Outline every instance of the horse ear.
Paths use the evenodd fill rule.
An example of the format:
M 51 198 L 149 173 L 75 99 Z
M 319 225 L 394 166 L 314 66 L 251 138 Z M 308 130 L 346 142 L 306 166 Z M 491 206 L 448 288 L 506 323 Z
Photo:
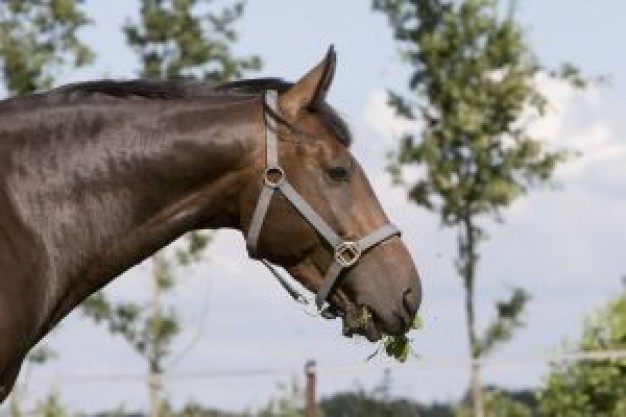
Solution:
M 328 90 L 332 82 L 336 65 L 336 54 L 333 46 L 330 46 L 325 58 L 314 68 L 305 75 L 279 98 L 279 104 L 282 111 L 287 118 L 292 120 L 296 118 L 301 111 L 307 108 L 314 109 L 321 105 L 325 98 Z

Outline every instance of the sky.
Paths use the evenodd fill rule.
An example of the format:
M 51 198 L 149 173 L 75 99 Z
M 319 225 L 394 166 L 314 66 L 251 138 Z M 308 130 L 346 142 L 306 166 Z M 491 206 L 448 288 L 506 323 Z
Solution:
M 371 389 L 382 381 L 384 368 L 392 369 L 392 393 L 423 401 L 455 399 L 463 394 L 469 380 L 462 285 L 453 268 L 456 235 L 440 227 L 438 219 L 406 201 L 404 190 L 392 186 L 383 170 L 386 152 L 394 147 L 398 134 L 413 127 L 395 117 L 384 101 L 386 88 L 404 91 L 409 71 L 398 58 L 398 50 L 383 16 L 372 13 L 364 1 L 249 0 L 235 51 L 240 54 L 260 54 L 265 64 L 258 76 L 280 76 L 294 81 L 320 60 L 331 43 L 335 45 L 339 57 L 337 73 L 328 99 L 349 122 L 356 138 L 352 151 L 363 165 L 387 213 L 399 227 L 422 276 L 424 299 L 420 314 L 426 326 L 411 335 L 417 358 L 399 366 L 380 356 L 365 362 L 376 347 L 364 340 L 341 337 L 340 323 L 326 321 L 292 302 L 264 268 L 247 257 L 242 235 L 231 231 L 217 231 L 206 262 L 190 271 L 173 295 L 187 325 L 174 349 L 176 360 L 165 383 L 168 397 L 177 406 L 191 399 L 210 406 L 233 410 L 255 409 L 280 392 L 280 385 L 302 380 L 302 366 L 310 358 L 319 364 L 319 390 L 322 396 L 341 390 Z M 567 147 L 580 151 L 580 155 L 557 172 L 553 186 L 534 190 L 504 213 L 504 224 L 486 223 L 490 239 L 483 245 L 477 289 L 478 322 L 484 325 L 493 314 L 494 301 L 505 297 L 510 286 L 524 286 L 533 296 L 525 318 L 527 324 L 510 343 L 497 350 L 485 365 L 484 382 L 511 388 L 536 387 L 545 375 L 547 358 L 558 351 L 566 338 L 575 339 L 585 316 L 620 291 L 626 268 L 623 260 L 626 243 L 626 66 L 624 59 L 626 31 L 621 20 L 626 13 L 626 3 L 616 0 L 527 0 L 519 3 L 519 17 L 539 58 L 550 67 L 571 61 L 589 76 L 606 76 L 609 81 L 579 92 L 546 77 L 536 81 L 551 102 L 549 115 L 531 128 L 550 148 Z M 71 408 L 92 411 L 123 405 L 130 410 L 147 406 L 146 383 L 137 377 L 145 366 L 124 342 L 75 313 L 44 341 L 60 353 L 59 359 L 30 373 L 27 395 L 35 399 L 53 388 Z M 136 75 L 137 62 L 117 29 L 133 12 L 104 2 L 90 1 L 87 8 L 97 24 L 83 33 L 99 54 L 95 67 L 63 75 L 66 82 L 97 78 L 128 78 Z M 110 294 L 122 299 L 147 299 L 149 264 L 141 264 L 107 287 Z

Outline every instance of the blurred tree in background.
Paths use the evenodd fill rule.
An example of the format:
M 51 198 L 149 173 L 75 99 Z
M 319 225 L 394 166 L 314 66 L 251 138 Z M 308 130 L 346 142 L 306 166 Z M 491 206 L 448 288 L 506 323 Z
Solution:
M 382 398 L 374 393 L 368 393 L 362 390 L 352 392 L 348 392 L 338 393 L 324 399 L 319 403 L 324 417 L 339 416 L 385 417 L 389 416 L 398 417 L 411 417 L 415 416 L 436 417 L 453 417 L 448 407 L 442 407 L 437 414 L 434 408 L 430 409 L 415 402 L 408 399 Z
M 53 393 L 48 394 L 48 396 L 38 402 L 34 413 L 29 413 L 29 415 L 33 415 L 37 417 L 71 417 L 75 416 L 77 417 L 82 415 L 81 413 L 71 412 L 61 401 L 57 393 L 53 392 Z
M 304 391 L 299 385 L 295 379 L 289 384 L 279 384 L 279 395 L 275 396 L 269 400 L 267 404 L 256 413 L 256 417 L 305 417 L 304 410 L 304 401 L 305 395 Z
M 498 389 L 484 389 L 484 415 L 487 417 L 532 417 L 535 415 L 530 407 L 524 403 L 503 392 Z M 466 401 L 458 406 L 455 411 L 454 417 L 473 417 L 473 409 L 471 401 Z
M 536 77 L 544 71 L 529 46 L 515 15 L 515 2 L 500 2 L 493 0 L 373 0 L 374 9 L 385 14 L 402 49 L 402 58 L 413 70 L 408 85 L 408 94 L 389 91 L 389 102 L 400 117 L 424 123 L 422 132 L 406 134 L 401 140 L 399 148 L 392 156 L 390 171 L 396 181 L 406 187 L 410 201 L 439 215 L 442 225 L 457 231 L 457 253 L 455 265 L 464 285 L 467 331 L 472 361 L 470 379 L 475 416 L 483 416 L 483 404 L 480 359 L 501 343 L 511 338 L 515 329 L 523 324 L 520 318 L 529 297 L 522 289 L 514 288 L 509 299 L 497 303 L 497 314 L 482 336 L 478 333 L 475 317 L 475 286 L 480 244 L 486 237 L 483 219 L 488 218 L 503 221 L 502 211 L 526 193 L 531 186 L 548 181 L 558 165 L 567 159 L 568 152 L 546 150 L 541 138 L 532 137 L 527 128 L 529 115 L 538 118 L 545 115 L 547 100 L 537 88 Z M 566 64 L 558 74 L 579 87 L 585 83 L 574 67 Z M 419 178 L 408 180 L 403 167 L 418 167 Z
M 79 0 L 7 0 L 0 3 L 0 68 L 2 72 L 2 80 L 9 94 L 19 95 L 49 88 L 53 86 L 63 67 L 76 68 L 91 63 L 94 57 L 90 48 L 79 40 L 78 32 L 90 22 L 79 5 Z
M 552 363 L 551 371 L 538 395 L 541 414 L 547 416 L 566 417 L 617 417 L 626 416 L 626 358 L 604 358 L 588 360 Z M 593 314 L 585 321 L 582 335 L 579 342 L 567 349 L 576 352 L 597 352 L 626 351 L 626 290 L 620 295 L 612 300 L 603 308 Z
M 234 26 L 244 13 L 244 2 L 236 2 L 230 7 L 224 7 L 218 12 L 214 12 L 208 7 L 214 0 L 141 0 L 141 19 L 138 23 L 129 22 L 124 28 L 128 44 L 134 49 L 141 59 L 142 64 L 141 77 L 161 79 L 169 79 L 187 77 L 205 79 L 213 83 L 219 83 L 242 77 L 248 71 L 261 69 L 261 58 L 255 55 L 247 57 L 235 57 L 231 49 L 238 39 Z
M 234 26 L 243 14 L 244 4 L 239 2 L 215 12 L 208 7 L 214 2 L 210 0 L 140 0 L 140 22 L 127 22 L 123 29 L 127 42 L 140 57 L 142 66 L 139 72 L 141 77 L 156 79 L 197 78 L 216 83 L 239 78 L 248 71 L 259 69 L 262 60 L 257 56 L 241 58 L 235 56 L 231 49 L 237 39 Z M 164 306 L 162 295 L 174 288 L 177 273 L 182 272 L 182 268 L 201 260 L 205 249 L 210 242 L 212 236 L 207 232 L 191 232 L 178 242 L 184 245 L 166 248 L 151 257 L 152 271 L 151 277 L 152 297 L 148 304 L 138 304 L 134 302 L 113 303 L 101 292 L 93 296 L 83 304 L 83 313 L 97 322 L 105 324 L 112 333 L 121 335 L 147 362 L 149 371 L 150 415 L 156 417 L 170 414 L 164 401 L 163 388 L 163 374 L 166 367 L 165 360 L 172 355 L 172 344 L 181 329 L 175 308 Z

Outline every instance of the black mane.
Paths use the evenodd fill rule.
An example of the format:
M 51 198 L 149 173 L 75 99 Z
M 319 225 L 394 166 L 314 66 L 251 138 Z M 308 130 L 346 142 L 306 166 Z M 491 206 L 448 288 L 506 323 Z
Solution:
M 216 88 L 206 83 L 190 80 L 159 80 L 140 79 L 136 80 L 126 80 L 122 81 L 110 80 L 104 80 L 90 81 L 65 85 L 51 91 L 51 96 L 70 97 L 80 97 L 98 94 L 118 98 L 142 98 L 154 100 L 170 100 L 199 97 L 211 96 L 215 96 L 219 94 Z
M 169 80 L 165 81 L 151 80 L 138 80 L 120 81 L 104 80 L 70 84 L 51 91 L 49 96 L 54 102 L 68 98 L 87 97 L 97 94 L 118 98 L 142 98 L 154 100 L 168 100 L 204 97 L 217 97 L 226 95 L 259 95 L 268 90 L 275 90 L 281 93 L 286 91 L 294 84 L 278 78 L 258 78 L 229 82 L 216 86 L 212 86 L 205 82 L 189 80 Z M 317 113 L 325 125 L 343 145 L 348 146 L 352 143 L 352 136 L 349 128 L 346 123 L 330 105 L 324 103 L 318 108 L 308 110 Z

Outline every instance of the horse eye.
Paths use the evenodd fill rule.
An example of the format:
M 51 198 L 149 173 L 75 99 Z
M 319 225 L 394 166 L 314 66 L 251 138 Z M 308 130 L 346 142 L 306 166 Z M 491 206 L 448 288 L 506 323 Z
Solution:
M 334 181 L 339 182 L 347 181 L 349 179 L 349 175 L 348 171 L 345 167 L 339 166 L 338 166 L 327 169 L 328 176 Z

